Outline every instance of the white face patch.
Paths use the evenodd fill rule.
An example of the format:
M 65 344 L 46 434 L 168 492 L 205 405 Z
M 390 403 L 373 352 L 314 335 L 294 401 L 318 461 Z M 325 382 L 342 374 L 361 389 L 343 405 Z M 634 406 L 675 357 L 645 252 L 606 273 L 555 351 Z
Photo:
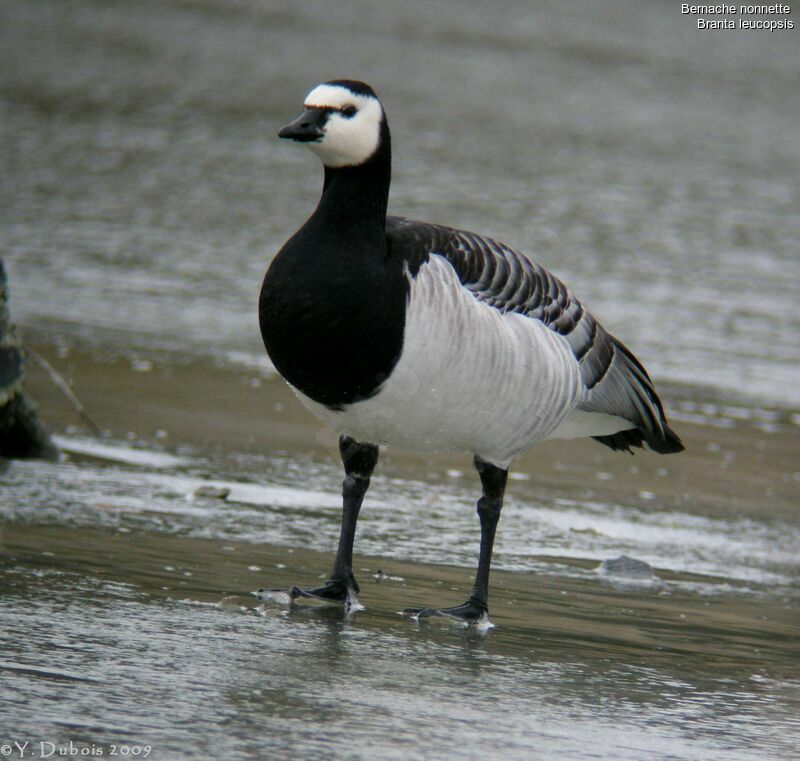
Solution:
M 381 104 L 376 98 L 354 94 L 344 86 L 323 84 L 318 86 L 309 93 L 304 104 L 306 108 L 321 108 L 332 109 L 323 130 L 325 136 L 319 141 L 307 143 L 308 147 L 319 156 L 325 166 L 335 168 L 362 164 L 374 154 L 380 144 L 380 127 L 383 115 Z M 350 106 L 357 110 L 351 116 L 347 115 Z

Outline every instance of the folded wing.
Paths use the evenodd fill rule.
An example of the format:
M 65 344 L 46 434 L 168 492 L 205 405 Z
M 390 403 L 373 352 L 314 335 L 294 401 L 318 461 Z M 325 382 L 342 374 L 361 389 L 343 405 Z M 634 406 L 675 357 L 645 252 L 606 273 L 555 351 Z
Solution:
M 539 264 L 497 240 L 469 232 L 397 217 L 388 217 L 386 230 L 389 254 L 403 259 L 412 278 L 432 254 L 444 257 L 454 269 L 462 286 L 478 300 L 504 313 L 514 312 L 539 321 L 567 342 L 578 365 L 584 393 L 577 408 L 583 412 L 614 416 L 630 423 L 630 427 L 613 434 L 592 437 L 615 450 L 630 451 L 631 447 L 643 447 L 643 442 L 659 453 L 681 452 L 683 445 L 667 423 L 661 402 L 644 367 L 624 345 L 604 329 L 560 280 Z

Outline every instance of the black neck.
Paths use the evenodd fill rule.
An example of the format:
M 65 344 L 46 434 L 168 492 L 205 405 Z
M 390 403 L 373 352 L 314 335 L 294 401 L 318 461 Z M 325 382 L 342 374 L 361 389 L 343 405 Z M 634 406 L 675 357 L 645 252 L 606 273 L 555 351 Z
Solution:
M 391 176 L 391 153 L 389 132 L 384 123 L 382 130 L 380 146 L 374 155 L 363 164 L 352 167 L 335 168 L 325 167 L 323 191 L 315 215 L 326 223 L 334 225 L 339 231 L 350 234 L 358 230 L 361 234 L 370 233 L 383 237 L 384 233 Z
M 315 213 L 275 257 L 264 280 L 260 302 L 260 323 L 265 346 L 276 368 L 297 390 L 334 410 L 373 396 L 391 373 L 402 351 L 407 297 L 407 283 L 400 258 L 387 256 L 386 217 L 391 168 L 391 157 L 388 128 L 383 125 L 379 150 L 366 162 L 356 167 L 325 170 L 324 189 Z

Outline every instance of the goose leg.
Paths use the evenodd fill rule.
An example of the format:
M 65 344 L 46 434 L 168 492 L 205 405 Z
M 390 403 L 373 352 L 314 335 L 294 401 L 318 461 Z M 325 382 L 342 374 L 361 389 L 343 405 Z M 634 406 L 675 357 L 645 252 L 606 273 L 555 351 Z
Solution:
M 481 480 L 483 493 L 477 505 L 477 511 L 481 526 L 481 541 L 478 567 L 472 592 L 466 602 L 461 605 L 445 608 L 406 609 L 402 613 L 419 618 L 437 615 L 449 617 L 471 623 L 477 622 L 488 616 L 488 589 L 491 560 L 497 524 L 500 516 L 507 477 L 507 471 L 491 464 L 475 455 L 474 463 Z
M 355 597 L 359 587 L 352 570 L 352 555 L 357 521 L 362 503 L 370 482 L 370 478 L 377 462 L 379 453 L 378 446 L 368 443 L 358 442 L 347 436 L 342 435 L 338 443 L 346 474 L 343 484 L 343 507 L 341 528 L 338 547 L 331 577 L 324 585 L 314 588 L 306 589 L 295 586 L 288 591 L 291 599 L 304 598 L 318 599 L 343 604 L 349 608 L 357 602 Z M 268 597 L 270 590 L 259 590 L 258 596 Z

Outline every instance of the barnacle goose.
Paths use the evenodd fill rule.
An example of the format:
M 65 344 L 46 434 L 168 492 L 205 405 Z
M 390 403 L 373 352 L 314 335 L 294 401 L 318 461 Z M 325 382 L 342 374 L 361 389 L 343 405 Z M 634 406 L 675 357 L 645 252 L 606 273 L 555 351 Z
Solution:
M 279 131 L 279 137 L 306 144 L 324 163 L 324 187 L 316 210 L 273 259 L 262 285 L 259 307 L 261 333 L 270 359 L 306 406 L 340 433 L 339 446 L 345 470 L 341 534 L 331 579 L 314 589 L 291 588 L 290 596 L 317 598 L 353 606 L 358 586 L 351 567 L 356 521 L 382 444 L 421 450 L 472 452 L 483 490 L 477 509 L 482 529 L 479 562 L 472 595 L 461 606 L 405 611 L 413 616 L 440 614 L 470 622 L 488 621 L 488 583 L 492 548 L 511 460 L 545 439 L 589 436 L 617 451 L 646 445 L 660 454 L 682 451 L 682 443 L 667 423 L 661 402 L 645 369 L 632 353 L 598 323 L 561 281 L 531 259 L 496 240 L 461 230 L 387 215 L 391 165 L 390 133 L 382 105 L 371 87 L 355 80 L 333 80 L 315 87 L 306 98 L 302 115 Z

